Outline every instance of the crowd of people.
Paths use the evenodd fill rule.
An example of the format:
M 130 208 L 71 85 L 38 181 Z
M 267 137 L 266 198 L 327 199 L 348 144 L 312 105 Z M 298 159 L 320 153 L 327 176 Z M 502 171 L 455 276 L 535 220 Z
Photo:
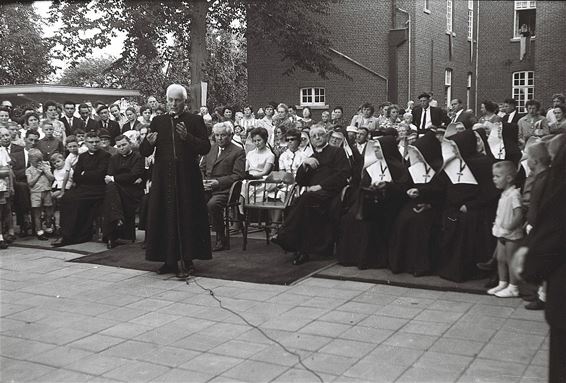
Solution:
M 537 238 L 537 228 L 548 226 L 544 212 L 553 192 L 564 189 L 566 138 L 566 110 L 564 94 L 552 95 L 552 106 L 546 109 L 535 99 L 525 103 L 526 114 L 519 113 L 515 99 L 506 99 L 500 104 L 483 100 L 479 116 L 466 109 L 460 99 L 452 100 L 448 109 L 439 108 L 429 93 L 424 93 L 404 107 L 385 102 L 376 109 L 366 102 L 350 120 L 339 105 L 322 113 L 320 121 L 314 119 L 310 109 L 272 102 L 256 110 L 247 104 L 241 111 L 228 107 L 216 108 L 211 115 L 205 106 L 193 115 L 185 109 L 186 90 L 171 86 L 167 95 L 167 109 L 153 95 L 142 108 L 100 103 L 44 102 L 41 114 L 31 108 L 16 119 L 9 101 L 2 102 L 0 113 L 0 249 L 5 249 L 19 236 L 35 235 L 40 241 L 54 236 L 53 247 L 89 241 L 98 236 L 112 249 L 120 239 L 136 240 L 136 227 L 147 230 L 145 245 L 147 259 L 164 262 L 158 273 L 179 273 L 179 257 L 186 275 L 193 270 L 192 259 L 210 259 L 210 252 L 228 249 L 225 209 L 232 184 L 284 174 L 300 187 L 281 224 L 273 226 L 272 241 L 293 254 L 293 264 L 300 265 L 312 257 L 335 256 L 340 264 L 361 268 L 388 268 L 394 273 L 412 273 L 415 277 L 434 274 L 457 283 L 492 274 L 486 293 L 502 298 L 522 296 L 531 310 L 544 308 L 546 286 L 543 282 L 553 270 L 546 264 L 537 272 L 525 272 L 531 284 L 521 281 L 520 271 L 532 237 Z M 260 198 L 280 201 L 288 196 L 276 188 Z M 209 227 L 216 233 L 216 243 L 211 245 Z M 206 211 L 188 202 L 200 200 Z M 186 249 L 197 249 L 184 260 Z
M 429 94 L 424 93 L 404 108 L 385 102 L 377 109 L 365 102 L 351 119 L 346 119 L 340 105 L 322 113 L 320 121 L 315 121 L 308 106 L 298 113 L 296 107 L 274 102 L 255 110 L 247 104 L 241 112 L 228 107 L 217 107 L 211 115 L 205 106 L 198 111 L 205 124 L 212 149 L 199 155 L 211 226 L 216 233 L 215 252 L 228 248 L 223 214 L 231 185 L 238 180 L 262 180 L 274 172 L 289 173 L 303 189 L 280 228 L 273 228 L 274 241 L 296 254 L 292 262 L 300 264 L 317 255 L 337 256 L 339 263 L 364 268 L 390 268 L 394 273 L 409 272 L 417 276 L 435 273 L 446 279 L 460 282 L 483 275 L 480 269 L 498 268 L 500 282 L 488 292 L 501 296 L 518 296 L 517 283 L 505 271 L 505 265 L 537 215 L 530 199 L 555 154 L 542 149 L 566 132 L 564 95 L 554 95 L 548 112 L 535 99 L 526 102 L 526 114 L 519 113 L 514 99 L 506 99 L 501 105 L 485 100 L 478 117 L 455 98 L 448 109 L 439 108 Z M 167 110 L 153 95 L 142 108 L 100 103 L 44 102 L 41 117 L 33 108 L 13 120 L 9 101 L 0 106 L 0 135 L 4 149 L 0 154 L 0 182 L 2 225 L 0 248 L 4 249 L 16 238 L 14 230 L 18 225 L 20 237 L 32 234 L 42 241 L 55 236 L 54 247 L 87 241 L 97 233 L 113 248 L 118 238 L 135 239 L 136 214 L 143 228 L 155 154 L 154 149 L 141 150 L 155 116 L 166 114 Z M 505 204 L 505 211 L 496 210 L 500 193 Z M 495 172 L 506 182 L 494 183 Z M 269 198 L 281 198 L 280 193 L 269 193 Z

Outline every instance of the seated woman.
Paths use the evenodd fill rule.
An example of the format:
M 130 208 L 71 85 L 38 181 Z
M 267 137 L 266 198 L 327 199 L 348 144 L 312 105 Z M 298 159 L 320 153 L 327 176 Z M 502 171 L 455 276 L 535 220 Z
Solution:
M 434 269 L 436 259 L 439 251 L 440 219 L 446 181 L 444 173 L 440 172 L 443 163 L 440 143 L 433 132 L 429 131 L 413 144 L 408 146 L 408 156 L 410 160 L 409 172 L 414 185 L 406 192 L 410 200 L 404 205 L 395 221 L 389 246 L 389 267 L 393 273 L 409 272 L 416 276 L 429 275 Z
M 246 174 L 242 187 L 242 191 L 245 199 L 245 194 L 247 194 L 248 180 L 254 180 L 263 179 L 272 172 L 275 161 L 275 156 L 271 150 L 267 147 L 268 133 L 266 129 L 261 127 L 253 129 L 249 134 L 256 148 L 246 154 L 246 162 L 245 166 Z M 264 187 L 254 187 L 249 197 L 252 202 L 262 202 L 264 199 Z
M 450 182 L 446 186 L 445 206 L 442 217 L 443 226 L 438 274 L 443 278 L 457 282 L 462 282 L 476 277 L 477 272 L 476 263 L 484 262 L 492 257 L 495 246 L 495 239 L 492 235 L 490 229 L 494 220 L 498 197 L 498 193 L 492 181 L 492 165 L 494 161 L 485 155 L 478 153 L 477 137 L 471 129 L 456 134 L 441 143 L 444 162 L 444 172 L 448 177 Z
M 395 138 L 391 136 L 381 136 L 377 140 L 368 142 L 368 146 L 365 151 L 364 168 L 361 178 L 361 185 L 357 193 L 357 198 L 340 220 L 337 248 L 337 257 L 340 264 L 347 266 L 356 266 L 361 269 L 374 268 L 385 268 L 388 264 L 388 242 L 394 221 L 402 205 L 407 199 L 405 192 L 409 185 L 409 175 L 398 150 Z

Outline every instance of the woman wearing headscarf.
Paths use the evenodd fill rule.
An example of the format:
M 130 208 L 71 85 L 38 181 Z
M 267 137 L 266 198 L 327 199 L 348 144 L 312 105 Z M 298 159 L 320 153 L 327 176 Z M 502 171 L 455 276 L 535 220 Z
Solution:
M 413 185 L 406 193 L 410 200 L 405 203 L 395 221 L 389 246 L 389 267 L 393 273 L 409 272 L 416 276 L 421 276 L 429 274 L 434 270 L 435 262 L 439 252 L 440 218 L 446 183 L 446 175 L 441 172 L 443 162 L 440 142 L 436 138 L 434 132 L 428 132 L 422 137 L 407 147 L 408 155 L 410 161 L 409 172 L 411 176 Z
M 357 192 L 357 198 L 341 219 L 337 247 L 337 257 L 340 264 L 347 266 L 356 266 L 361 269 L 374 268 L 386 268 L 388 263 L 388 242 L 394 220 L 406 198 L 405 193 L 409 185 L 409 175 L 398 150 L 396 141 L 393 136 L 383 136 L 376 140 L 368 142 L 368 146 L 365 151 L 364 164 L 364 169 L 362 173 L 360 187 Z
M 443 278 L 457 282 L 462 282 L 476 277 L 477 270 L 476 263 L 484 262 L 492 256 L 495 246 L 495 239 L 491 233 L 491 227 L 495 217 L 495 213 L 499 194 L 492 181 L 492 165 L 494 161 L 477 151 L 477 136 L 470 129 L 452 136 L 441 143 L 444 162 L 444 172 L 450 180 L 446 188 L 445 208 L 443 213 L 442 222 L 443 226 L 438 274 Z

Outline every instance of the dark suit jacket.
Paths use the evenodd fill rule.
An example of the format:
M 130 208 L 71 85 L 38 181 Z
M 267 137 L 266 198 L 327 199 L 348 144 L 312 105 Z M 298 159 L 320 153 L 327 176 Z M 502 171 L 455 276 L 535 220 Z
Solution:
M 450 123 L 450 120 L 441 108 L 433 107 L 429 106 L 430 110 L 430 114 L 432 125 L 439 127 L 444 124 Z M 420 134 L 424 134 L 425 130 L 421 129 L 421 127 L 422 107 L 418 106 L 413 108 L 412 112 L 413 118 L 413 123 L 417 128 L 417 132 Z
M 517 110 L 512 120 L 511 123 L 517 125 L 519 120 L 520 119 L 526 115 L 522 113 L 519 113 Z M 502 119 L 503 122 L 507 122 L 508 120 L 508 114 L 506 114 Z
M 61 117 L 60 120 L 64 124 L 65 128 L 65 131 L 67 136 L 75 134 L 76 129 L 83 129 L 84 131 L 84 121 L 79 118 L 73 116 L 72 120 L 72 124 L 70 127 L 66 117 Z
M 477 119 L 474 114 L 470 112 L 462 111 L 458 117 L 455 122 L 459 122 L 463 123 L 466 129 L 472 129 L 473 125 L 477 122 Z
M 106 130 L 109 132 L 110 136 L 110 144 L 113 145 L 115 144 L 115 138 L 119 135 L 121 134 L 120 126 L 118 122 L 113 120 L 108 120 L 107 122 L 107 126 Z M 100 119 L 100 121 L 97 121 L 98 127 L 98 131 L 103 128 L 103 123 Z
M 22 146 L 15 144 L 12 143 L 7 149 L 9 154 L 21 151 L 23 151 L 23 146 Z
M 87 121 L 86 126 L 84 126 L 86 124 L 82 120 L 83 124 L 85 132 L 93 131 L 98 132 L 99 126 L 98 121 L 92 118 L 89 118 Z
M 129 122 L 126 123 L 122 126 L 121 131 L 122 134 L 127 131 L 132 130 L 136 130 L 139 125 L 141 124 L 136 118 L 133 125 Z
M 213 144 L 210 150 L 201 163 L 201 170 L 205 179 L 215 179 L 219 181 L 219 186 L 212 194 L 228 193 L 232 184 L 237 181 L 243 179 L 245 174 L 245 151 L 240 147 L 230 142 L 218 157 L 219 148 L 217 144 Z
M 525 280 L 539 283 L 543 280 L 547 280 L 546 319 L 550 326 L 566 330 L 566 224 L 566 201 L 564 197 L 566 193 L 566 181 L 563 176 L 566 171 L 566 148 L 563 147 L 558 153 L 545 180 L 535 222 L 532 222 L 533 228 L 527 239 L 529 252 L 526 258 L 522 275 Z
M 18 151 L 10 153 L 10 156 L 12 160 L 12 169 L 14 173 L 16 181 L 23 182 L 28 182 L 25 173 L 26 167 L 24 149 Z

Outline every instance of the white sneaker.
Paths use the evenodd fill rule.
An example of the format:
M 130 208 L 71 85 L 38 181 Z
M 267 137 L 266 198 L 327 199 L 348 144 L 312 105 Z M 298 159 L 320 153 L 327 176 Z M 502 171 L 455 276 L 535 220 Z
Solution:
M 492 288 L 487 291 L 487 294 L 492 295 L 494 295 L 498 292 L 507 288 L 508 284 L 507 282 L 498 282 L 500 283 L 496 286 Z
M 518 297 L 519 295 L 519 290 L 517 286 L 509 285 L 508 287 L 495 293 L 495 296 L 502 298 L 507 298 Z

